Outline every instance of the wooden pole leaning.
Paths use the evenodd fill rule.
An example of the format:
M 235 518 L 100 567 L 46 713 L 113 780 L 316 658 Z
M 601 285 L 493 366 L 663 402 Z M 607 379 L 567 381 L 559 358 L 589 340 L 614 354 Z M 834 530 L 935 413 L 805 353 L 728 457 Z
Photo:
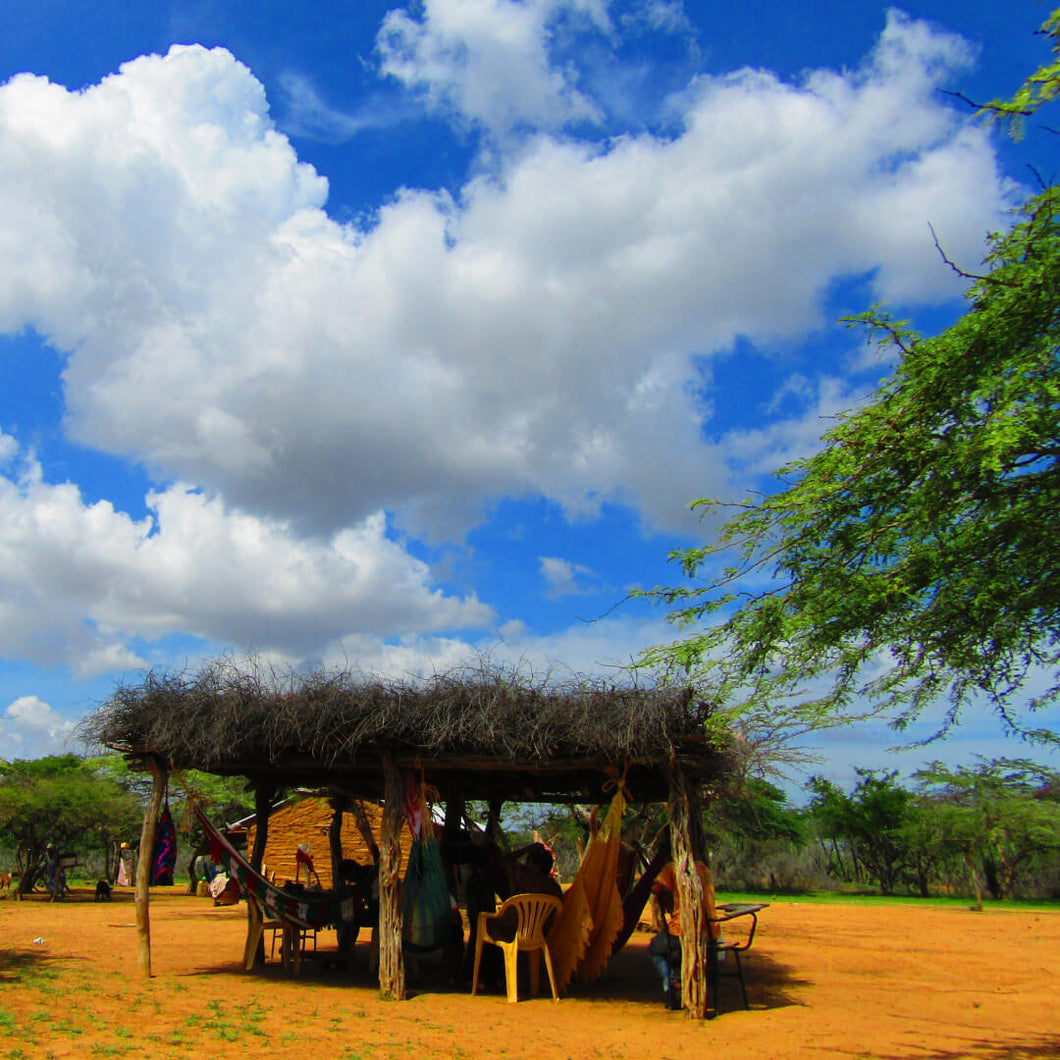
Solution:
M 149 896 L 150 881 L 153 864 L 155 831 L 168 781 L 168 770 L 153 756 L 149 754 L 144 761 L 152 776 L 152 792 L 144 811 L 135 882 L 135 905 L 137 936 L 137 963 L 140 974 L 145 978 L 151 978 L 151 958 Z
M 255 807 L 255 824 L 254 841 L 250 854 L 250 866 L 260 874 L 268 838 L 269 821 L 276 788 L 272 783 L 261 781 L 256 784 L 254 789 Z M 248 896 L 247 905 L 248 931 L 244 960 L 247 971 L 265 964 L 263 917 L 265 911 Z

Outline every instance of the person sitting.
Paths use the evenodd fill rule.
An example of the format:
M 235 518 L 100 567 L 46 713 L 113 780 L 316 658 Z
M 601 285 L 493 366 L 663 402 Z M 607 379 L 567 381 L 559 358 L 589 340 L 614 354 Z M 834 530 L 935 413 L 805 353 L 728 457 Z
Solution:
M 506 865 L 510 895 L 529 893 L 543 893 L 563 897 L 563 891 L 553 874 L 555 858 L 552 852 L 542 842 L 534 842 L 508 856 Z
M 508 897 L 518 894 L 549 894 L 563 899 L 563 889 L 552 875 L 554 856 L 544 844 L 536 842 L 509 855 L 506 859 L 506 869 L 509 892 Z M 495 938 L 507 941 L 514 939 L 518 924 L 518 914 L 513 907 L 490 922 L 490 933 Z
M 681 969 L 682 961 L 681 938 L 681 913 L 678 895 L 675 866 L 672 861 L 664 866 L 651 888 L 657 900 L 662 930 L 652 938 L 648 948 L 650 958 L 661 978 L 667 1009 L 681 1009 Z M 714 886 L 709 868 L 697 860 L 696 867 L 703 893 L 703 911 L 708 919 L 710 931 L 715 939 L 720 938 L 720 926 L 712 922 L 716 915 Z

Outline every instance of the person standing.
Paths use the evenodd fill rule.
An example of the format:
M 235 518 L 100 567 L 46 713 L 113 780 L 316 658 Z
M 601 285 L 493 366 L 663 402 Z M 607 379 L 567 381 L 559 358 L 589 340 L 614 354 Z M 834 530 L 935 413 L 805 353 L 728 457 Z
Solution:
M 133 853 L 128 842 L 122 842 L 120 847 L 118 872 L 116 882 L 118 886 L 134 886 Z

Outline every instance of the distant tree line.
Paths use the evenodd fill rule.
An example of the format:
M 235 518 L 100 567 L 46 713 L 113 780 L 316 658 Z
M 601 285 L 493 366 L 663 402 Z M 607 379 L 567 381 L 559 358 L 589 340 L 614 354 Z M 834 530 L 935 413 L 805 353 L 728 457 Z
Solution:
M 782 790 L 762 780 L 750 780 L 739 798 L 720 799 L 708 810 L 707 829 L 720 886 L 775 891 L 826 888 L 870 888 L 884 894 L 972 896 L 980 908 L 985 894 L 993 898 L 1060 898 L 1060 775 L 1026 760 L 980 758 L 973 766 L 949 767 L 937 762 L 913 775 L 909 784 L 901 783 L 897 773 L 861 769 L 849 793 L 825 778 L 813 777 L 807 786 L 809 800 L 805 809 L 790 808 Z
M 18 873 L 18 894 L 26 894 L 44 886 L 49 844 L 63 857 L 76 857 L 81 867 L 80 875 L 92 880 L 104 877 L 112 882 L 117 878 L 120 843 L 138 846 L 149 779 L 130 770 L 121 755 L 90 757 L 66 754 L 31 760 L 0 761 L 0 870 Z M 244 791 L 244 782 L 195 773 L 195 790 L 205 794 L 225 821 L 253 812 L 253 798 Z M 188 863 L 206 848 L 197 825 L 180 837 Z M 173 792 L 174 815 L 179 821 L 182 815 L 183 792 Z
M 821 889 L 871 890 L 886 894 L 970 896 L 981 906 L 983 898 L 1060 898 L 1060 774 L 1023 759 L 979 759 L 974 765 L 951 767 L 935 762 L 903 784 L 895 772 L 856 770 L 857 781 L 849 792 L 821 776 L 809 780 L 807 806 L 791 807 L 783 790 L 762 779 L 748 778 L 708 803 L 703 822 L 717 884 L 722 888 L 782 893 Z M 83 877 L 116 879 L 120 842 L 138 843 L 146 793 L 144 777 L 130 771 L 120 755 L 83 758 L 69 754 L 29 761 L 0 762 L 0 870 L 20 872 L 21 894 L 43 886 L 47 844 L 83 863 Z M 538 806 L 543 815 L 519 821 L 511 842 L 528 841 L 534 828 L 556 849 L 561 878 L 570 879 L 593 829 L 594 813 L 584 806 L 551 812 Z M 242 781 L 195 773 L 194 785 L 219 819 L 230 821 L 253 812 L 253 801 Z M 624 838 L 648 856 L 666 825 L 661 807 L 632 807 L 624 824 Z M 181 835 L 181 869 L 206 849 L 198 828 Z M 173 816 L 181 820 L 183 793 L 174 791 Z

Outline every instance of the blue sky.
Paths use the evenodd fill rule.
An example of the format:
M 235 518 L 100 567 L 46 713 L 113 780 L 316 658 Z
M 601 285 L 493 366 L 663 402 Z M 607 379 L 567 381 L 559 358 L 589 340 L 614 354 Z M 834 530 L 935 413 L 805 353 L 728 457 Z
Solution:
M 1019 146 L 977 123 L 951 91 L 979 100 L 1008 95 L 1047 54 L 1035 30 L 1049 12 L 1039 4 L 983 2 L 735 4 L 589 0 L 433 0 L 405 7 L 372 3 L 46 3 L 7 6 L 0 70 L 0 757 L 31 757 L 57 750 L 80 715 L 146 666 L 182 666 L 221 651 L 255 651 L 289 665 L 357 665 L 370 672 L 432 673 L 483 651 L 542 670 L 607 673 L 671 634 L 658 610 L 621 602 L 630 589 L 674 581 L 667 552 L 711 532 L 686 510 L 695 496 L 737 497 L 768 486 L 771 469 L 812 451 L 829 418 L 867 396 L 888 367 L 836 318 L 882 300 L 930 332 L 960 312 L 960 280 L 938 259 L 929 224 L 952 259 L 971 267 L 1035 178 L 1060 170 L 1057 143 L 1033 129 Z M 862 726 L 828 738 L 820 771 L 844 781 L 855 764 L 908 768 L 931 758 L 1019 752 L 984 714 L 944 745 L 891 759 L 887 729 Z

